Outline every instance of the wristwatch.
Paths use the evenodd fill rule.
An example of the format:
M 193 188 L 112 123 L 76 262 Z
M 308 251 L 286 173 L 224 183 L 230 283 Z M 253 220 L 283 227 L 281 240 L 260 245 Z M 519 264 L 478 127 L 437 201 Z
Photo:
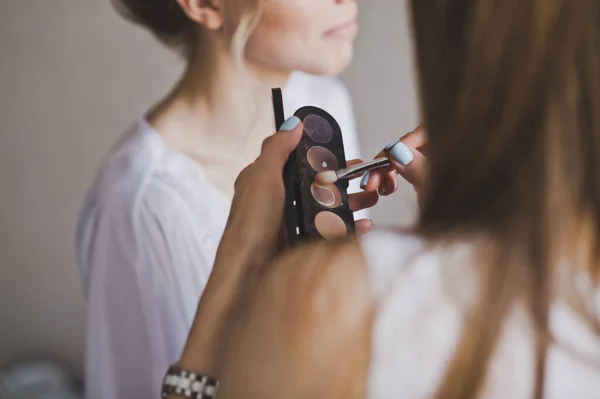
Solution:
M 170 366 L 163 381 L 161 395 L 163 399 L 166 399 L 169 395 L 173 395 L 191 399 L 215 399 L 217 390 L 219 384 L 217 379 L 194 372 L 187 371 L 180 368 L 177 362 Z

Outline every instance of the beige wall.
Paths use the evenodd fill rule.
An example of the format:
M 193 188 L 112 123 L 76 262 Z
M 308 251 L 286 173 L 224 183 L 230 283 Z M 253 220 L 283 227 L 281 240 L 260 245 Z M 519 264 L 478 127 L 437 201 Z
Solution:
M 144 32 L 121 21 L 111 8 L 108 0 L 0 0 L 0 364 L 18 357 L 42 354 L 61 357 L 77 367 L 81 364 L 82 344 L 83 303 L 73 249 L 74 228 L 82 197 L 104 152 L 126 126 L 166 90 L 180 70 L 179 61 Z M 357 60 L 345 77 L 355 97 L 362 142 L 367 153 L 373 154 L 393 137 L 412 128 L 416 121 L 414 97 L 404 20 L 404 3 L 396 0 L 363 1 L 363 32 L 359 41 Z M 407 217 L 389 211 L 391 201 L 386 201 L 375 213 L 376 220 L 401 221 Z

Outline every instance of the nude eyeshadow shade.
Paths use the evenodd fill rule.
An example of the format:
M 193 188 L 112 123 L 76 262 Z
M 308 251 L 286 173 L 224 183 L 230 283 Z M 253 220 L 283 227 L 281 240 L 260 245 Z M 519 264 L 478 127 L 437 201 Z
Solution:
M 304 124 L 304 132 L 314 141 L 318 143 L 325 144 L 329 143 L 333 138 L 334 133 L 333 128 L 329 122 L 324 118 L 318 115 L 313 114 L 306 117 L 303 122 Z
M 342 201 L 342 194 L 337 186 L 333 185 L 334 184 L 324 186 L 313 182 L 311 186 L 311 192 L 315 200 L 320 204 L 325 207 L 330 208 L 334 208 L 340 205 Z
M 307 152 L 306 157 L 309 164 L 316 172 L 320 172 L 328 170 L 336 170 L 338 167 L 338 162 L 336 156 L 329 150 L 323 147 L 319 146 L 315 146 L 310 148 Z
M 322 211 L 317 214 L 315 218 L 315 225 L 317 230 L 322 237 L 326 239 L 333 239 L 339 237 L 345 236 L 347 233 L 347 229 L 346 225 L 342 219 L 337 215 L 332 212 L 326 211 Z

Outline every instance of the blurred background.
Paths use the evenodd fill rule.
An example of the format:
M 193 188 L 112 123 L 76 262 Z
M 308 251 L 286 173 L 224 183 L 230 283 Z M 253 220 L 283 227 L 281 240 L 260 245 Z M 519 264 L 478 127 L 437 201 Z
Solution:
M 83 196 L 106 150 L 142 112 L 167 91 L 181 72 L 182 64 L 173 53 L 160 45 L 145 31 L 121 19 L 112 8 L 109 0 L 0 0 L 0 327 L 0 366 L 22 359 L 41 357 L 61 360 L 79 377 L 82 371 L 84 302 L 74 252 L 74 229 Z M 354 64 L 342 77 L 352 93 L 363 155 L 369 159 L 391 140 L 412 129 L 418 124 L 415 83 L 404 0 L 367 0 L 362 2 L 361 27 Z M 412 191 L 403 184 L 398 195 L 383 200 L 372 213 L 375 222 L 381 226 L 406 224 L 413 219 L 416 211 Z

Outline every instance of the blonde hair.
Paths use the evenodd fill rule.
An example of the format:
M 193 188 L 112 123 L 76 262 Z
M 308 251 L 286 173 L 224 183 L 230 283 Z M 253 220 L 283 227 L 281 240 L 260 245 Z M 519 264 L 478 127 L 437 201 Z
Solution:
M 263 0 L 247 0 L 245 9 L 239 22 L 235 33 L 232 39 L 231 47 L 232 55 L 238 70 L 244 70 L 244 54 L 246 46 L 251 35 L 259 22 L 262 12 Z

